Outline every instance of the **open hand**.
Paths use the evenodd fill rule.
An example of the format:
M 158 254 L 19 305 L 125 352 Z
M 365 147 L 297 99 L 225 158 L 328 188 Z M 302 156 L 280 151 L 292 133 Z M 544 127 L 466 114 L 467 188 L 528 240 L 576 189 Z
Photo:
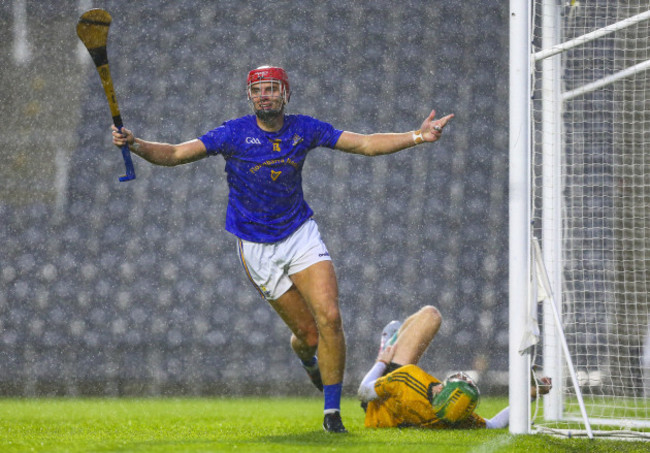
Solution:
M 537 379 L 535 384 L 531 385 L 531 398 L 534 399 L 539 395 L 544 395 L 549 393 L 552 388 L 552 381 L 550 377 L 542 377 Z
M 435 110 L 432 110 L 428 117 L 423 122 L 420 129 L 422 134 L 422 139 L 426 142 L 433 142 L 437 140 L 441 137 L 443 129 L 447 124 L 454 116 L 453 113 L 445 116 L 437 120 L 434 120 L 436 114 Z
M 384 348 L 378 355 L 377 360 L 383 362 L 388 365 L 389 364 L 390 364 L 393 357 L 395 353 L 395 345 L 389 345 Z

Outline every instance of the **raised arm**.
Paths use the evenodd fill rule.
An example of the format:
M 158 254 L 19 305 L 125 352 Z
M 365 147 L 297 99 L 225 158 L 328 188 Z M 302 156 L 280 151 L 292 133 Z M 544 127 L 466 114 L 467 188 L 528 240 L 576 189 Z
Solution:
M 130 151 L 153 164 L 164 166 L 174 166 L 199 160 L 207 156 L 207 151 L 203 142 L 197 139 L 174 145 L 172 144 L 147 141 L 135 137 L 131 131 L 125 128 L 120 131 L 114 126 L 111 126 L 112 130 L 113 142 L 118 148 L 128 143 Z
M 335 148 L 341 151 L 369 156 L 374 156 L 394 153 L 421 143 L 428 142 L 435 142 L 441 137 L 443 129 L 446 125 L 454 116 L 454 114 L 450 114 L 438 120 L 434 120 L 436 113 L 433 109 L 430 115 L 423 121 L 420 130 L 401 133 L 377 133 L 367 135 L 344 131 L 337 142 Z

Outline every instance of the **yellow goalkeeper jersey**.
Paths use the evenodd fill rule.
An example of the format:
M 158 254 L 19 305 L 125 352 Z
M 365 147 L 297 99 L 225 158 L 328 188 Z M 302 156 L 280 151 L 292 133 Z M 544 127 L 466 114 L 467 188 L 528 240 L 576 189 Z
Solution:
M 415 427 L 433 429 L 470 429 L 486 427 L 485 419 L 474 413 L 461 422 L 454 424 L 447 423 L 437 418 L 431 404 L 431 389 L 441 382 L 415 365 L 406 365 L 376 380 L 374 389 L 379 397 L 368 403 L 365 420 L 365 426 L 374 428 L 393 427 Z

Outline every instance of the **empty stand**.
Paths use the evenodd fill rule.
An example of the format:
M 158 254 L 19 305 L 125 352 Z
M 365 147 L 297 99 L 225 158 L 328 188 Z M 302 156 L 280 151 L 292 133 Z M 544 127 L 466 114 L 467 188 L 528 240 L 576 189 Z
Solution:
M 470 367 L 474 356 L 494 352 L 493 369 L 506 370 L 507 344 L 499 339 L 506 326 L 506 149 L 498 138 L 507 116 L 505 99 L 498 97 L 506 72 L 507 6 L 491 7 L 477 15 L 474 3 L 452 0 L 439 5 L 416 1 L 334 2 L 166 2 L 149 0 L 129 3 L 129 14 L 115 14 L 108 51 L 125 124 L 144 138 L 174 142 L 193 139 L 230 118 L 249 113 L 243 81 L 249 68 L 275 62 L 286 66 L 294 86 L 289 112 L 310 114 L 332 123 L 337 128 L 365 133 L 417 129 L 431 108 L 456 115 L 439 143 L 391 156 L 364 158 L 325 149 L 313 150 L 304 169 L 304 187 L 336 266 L 349 355 L 346 385 L 354 388 L 375 357 L 380 330 L 388 321 L 405 317 L 425 303 L 441 307 L 445 326 L 424 366 L 434 371 Z M 79 68 L 87 73 L 81 126 L 75 131 L 79 144 L 72 154 L 64 215 L 57 218 L 49 204 L 15 205 L 0 199 L 0 326 L 0 355 L 9 367 L 0 377 L 8 393 L 39 394 L 43 382 L 53 383 L 59 393 L 148 394 L 218 392 L 217 381 L 230 391 L 255 392 L 239 382 L 242 374 L 260 389 L 269 386 L 275 393 L 311 391 L 289 347 L 289 331 L 249 284 L 236 258 L 235 238 L 224 230 L 227 189 L 222 157 L 214 157 L 180 168 L 155 167 L 135 157 L 136 181 L 118 183 L 124 165 L 110 142 L 108 113 L 92 68 Z M 490 329 L 481 328 L 485 312 L 496 311 Z M 456 355 L 444 351 L 466 349 L 467 362 L 455 362 Z M 123 10 L 120 2 L 108 2 L 108 10 Z

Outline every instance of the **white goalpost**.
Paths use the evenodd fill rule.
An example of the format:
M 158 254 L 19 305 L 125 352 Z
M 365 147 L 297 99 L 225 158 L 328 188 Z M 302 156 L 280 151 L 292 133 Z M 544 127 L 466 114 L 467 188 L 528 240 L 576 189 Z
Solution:
M 614 1 L 610 0 L 510 0 L 510 273 L 510 431 L 514 433 L 546 432 L 576 436 L 606 436 L 650 438 L 650 73 L 650 4 L 645 0 Z M 527 397 L 531 365 L 539 365 L 542 374 L 553 377 L 553 390 L 532 408 Z M 531 424 L 533 408 L 537 418 Z

